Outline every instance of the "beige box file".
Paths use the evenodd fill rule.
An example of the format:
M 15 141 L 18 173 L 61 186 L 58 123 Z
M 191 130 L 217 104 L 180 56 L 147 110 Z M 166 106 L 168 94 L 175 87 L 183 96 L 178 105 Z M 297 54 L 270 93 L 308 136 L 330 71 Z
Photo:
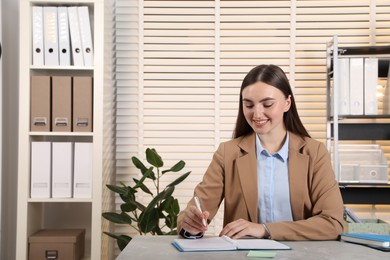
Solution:
M 93 128 L 92 116 L 93 102 L 93 77 L 79 76 L 81 77 L 74 77 L 73 80 L 73 132 L 92 132 Z
M 31 76 L 31 102 L 30 123 L 30 127 L 31 131 L 50 131 L 50 126 L 51 122 L 50 117 L 50 97 L 51 93 L 50 82 L 50 76 Z
M 85 229 L 45 229 L 39 231 L 35 233 L 29 237 L 29 260 L 45 259 L 68 260 L 80 260 L 84 255 Z
M 390 227 L 390 226 L 387 222 L 380 219 L 361 219 L 362 223 L 344 223 L 344 233 L 369 233 L 378 234 L 389 235 Z
M 72 100 L 72 93 L 71 76 L 53 76 L 52 79 L 52 131 L 57 132 L 71 132 L 71 120 L 72 110 L 71 112 L 72 106 L 71 104 Z

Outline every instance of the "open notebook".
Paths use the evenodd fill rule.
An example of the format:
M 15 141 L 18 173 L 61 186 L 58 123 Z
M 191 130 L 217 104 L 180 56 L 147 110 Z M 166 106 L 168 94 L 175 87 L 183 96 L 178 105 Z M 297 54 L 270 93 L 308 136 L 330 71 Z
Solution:
M 207 237 L 199 239 L 174 239 L 172 243 L 178 250 L 182 252 L 191 251 L 216 251 L 239 250 L 280 250 L 291 249 L 290 247 L 274 240 L 266 239 L 239 239 L 235 240 L 225 236 L 222 237 Z

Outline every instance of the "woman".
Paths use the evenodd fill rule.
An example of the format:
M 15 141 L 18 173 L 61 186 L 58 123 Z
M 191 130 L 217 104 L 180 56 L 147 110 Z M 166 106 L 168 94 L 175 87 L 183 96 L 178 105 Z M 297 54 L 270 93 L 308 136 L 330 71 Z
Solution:
M 240 92 L 239 109 L 233 139 L 220 144 L 202 180 L 195 189 L 194 193 L 198 197 L 204 211 L 200 211 L 191 199 L 186 209 L 178 215 L 178 229 L 183 237 L 201 237 L 208 227 L 202 224 L 203 217 L 210 222 L 217 212 L 221 202 L 224 200 L 224 227 L 220 233 L 235 239 L 246 236 L 279 240 L 334 240 L 342 232 L 343 204 L 338 185 L 333 172 L 329 155 L 324 144 L 311 138 L 299 118 L 293 94 L 288 80 L 284 72 L 276 65 L 261 65 L 252 69 L 243 80 Z

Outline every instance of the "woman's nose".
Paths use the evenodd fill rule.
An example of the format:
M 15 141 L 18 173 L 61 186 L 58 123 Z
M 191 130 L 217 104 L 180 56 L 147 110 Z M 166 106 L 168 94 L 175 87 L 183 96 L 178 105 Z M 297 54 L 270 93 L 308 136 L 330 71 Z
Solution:
M 260 104 L 259 104 L 255 106 L 254 112 L 254 116 L 257 117 L 261 117 L 263 115 L 264 109 L 262 105 Z

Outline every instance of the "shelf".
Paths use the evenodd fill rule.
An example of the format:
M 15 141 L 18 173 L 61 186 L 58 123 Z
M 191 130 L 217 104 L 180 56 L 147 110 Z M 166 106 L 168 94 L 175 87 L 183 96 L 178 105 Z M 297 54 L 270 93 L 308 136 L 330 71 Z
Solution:
M 30 132 L 30 136 L 77 136 L 93 136 L 93 133 L 91 132 Z
M 344 123 L 338 122 L 339 136 L 339 140 L 390 140 L 390 123 Z M 331 137 L 334 137 L 333 124 L 331 122 Z
M 79 66 L 42 66 L 32 65 L 31 64 L 30 69 L 35 70 L 68 70 L 83 71 L 81 70 L 89 71 L 93 71 L 94 69 L 93 67 Z
M 29 198 L 28 201 L 30 203 L 59 203 L 57 202 L 64 203 L 91 203 L 93 199 L 89 198 Z
M 340 47 L 340 45 L 338 49 L 339 51 L 339 55 L 343 56 L 348 55 L 357 55 L 361 56 L 368 55 L 389 55 L 390 53 L 390 45 L 385 45 L 387 46 L 362 46 L 344 47 Z
M 378 184 L 366 183 L 368 184 L 361 183 L 357 184 L 347 183 L 339 183 L 340 189 L 344 204 L 390 204 L 390 183 L 384 184 Z

